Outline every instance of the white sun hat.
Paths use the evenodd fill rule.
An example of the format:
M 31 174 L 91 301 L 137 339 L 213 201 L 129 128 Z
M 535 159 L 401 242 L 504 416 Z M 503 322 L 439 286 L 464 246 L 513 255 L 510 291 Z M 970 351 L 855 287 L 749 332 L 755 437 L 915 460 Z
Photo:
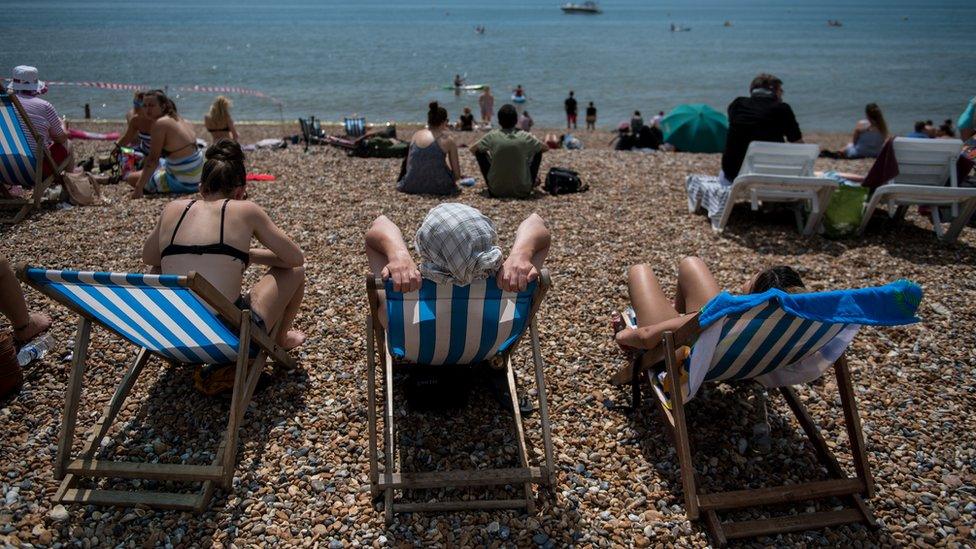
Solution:
M 9 88 L 15 91 L 20 91 L 41 92 L 46 84 L 38 79 L 38 71 L 36 67 L 24 65 L 21 65 L 14 68 L 12 72 L 12 79 Z

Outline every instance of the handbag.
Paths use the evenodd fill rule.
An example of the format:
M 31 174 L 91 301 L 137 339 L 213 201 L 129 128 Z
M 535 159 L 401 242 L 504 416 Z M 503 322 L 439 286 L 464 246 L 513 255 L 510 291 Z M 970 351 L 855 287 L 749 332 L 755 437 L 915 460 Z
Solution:
M 558 167 L 552 167 L 547 174 L 543 189 L 553 195 L 583 192 L 587 191 L 589 186 L 582 183 L 578 173 L 570 169 Z
M 101 196 L 99 184 L 91 174 L 87 172 L 65 172 L 62 178 L 63 188 L 71 204 L 78 206 L 88 206 L 101 201 Z

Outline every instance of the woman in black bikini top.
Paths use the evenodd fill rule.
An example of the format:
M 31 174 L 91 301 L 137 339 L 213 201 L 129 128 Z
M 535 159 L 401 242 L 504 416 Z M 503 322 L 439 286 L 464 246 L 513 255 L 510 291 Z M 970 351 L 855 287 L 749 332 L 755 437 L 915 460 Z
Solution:
M 165 207 L 158 223 L 145 242 L 142 259 L 158 273 L 185 275 L 192 271 L 202 276 L 226 297 L 243 309 L 249 309 L 259 325 L 276 334 L 277 342 L 287 349 L 300 345 L 306 337 L 303 333 L 291 328 L 302 300 L 304 288 L 304 257 L 300 248 L 275 224 L 261 207 L 245 198 L 246 174 L 243 151 L 237 143 L 223 138 L 207 150 L 200 186 L 201 199 L 172 201 Z M 248 292 L 242 286 L 244 271 L 252 264 L 269 266 L 268 270 Z M 257 239 L 265 247 L 249 247 L 253 238 Z
M 230 110 L 233 104 L 229 99 L 223 96 L 218 96 L 214 101 L 204 119 L 204 125 L 211 134 L 215 143 L 222 138 L 229 138 L 235 141 L 239 141 L 239 136 L 230 113 Z

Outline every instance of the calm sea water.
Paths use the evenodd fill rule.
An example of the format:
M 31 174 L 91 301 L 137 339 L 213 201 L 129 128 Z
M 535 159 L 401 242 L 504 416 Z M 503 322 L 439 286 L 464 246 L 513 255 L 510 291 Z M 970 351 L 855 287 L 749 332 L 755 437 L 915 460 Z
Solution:
M 230 85 L 251 87 L 273 96 L 281 103 L 253 97 L 235 97 L 235 116 L 240 119 L 290 119 L 310 113 L 331 121 L 356 112 L 373 121 L 421 121 L 429 100 L 441 100 L 454 119 L 465 105 L 476 108 L 478 97 L 443 90 L 456 73 L 466 74 L 468 82 L 491 84 L 499 107 L 517 83 L 524 86 L 530 99 L 526 106 L 540 125 L 562 124 L 562 101 L 572 88 L 581 102 L 595 101 L 602 126 L 610 128 L 637 108 L 647 114 L 688 102 L 705 102 L 723 111 L 732 98 L 745 93 L 751 77 L 762 70 L 782 77 L 786 94 L 804 130 L 848 131 L 868 102 L 879 102 L 894 131 L 907 132 L 914 120 L 956 118 L 976 89 L 976 64 L 972 58 L 976 5 L 972 0 L 818 0 L 604 0 L 600 16 L 564 15 L 558 7 L 562 0 L 321 1 L 313 0 L 88 1 L 0 0 L 1 72 L 21 63 L 37 65 L 46 80 L 142 83 L 155 86 Z M 80 117 L 84 103 L 91 103 L 95 117 L 120 118 L 131 100 L 128 92 L 53 86 L 47 97 L 68 117 Z M 201 118 L 213 95 L 182 93 L 178 99 L 179 110 L 194 119 Z M 671 22 L 691 28 L 691 32 L 669 33 Z M 840 19 L 842 28 L 827 27 L 826 19 Z M 484 36 L 473 32 L 476 24 L 487 27 Z

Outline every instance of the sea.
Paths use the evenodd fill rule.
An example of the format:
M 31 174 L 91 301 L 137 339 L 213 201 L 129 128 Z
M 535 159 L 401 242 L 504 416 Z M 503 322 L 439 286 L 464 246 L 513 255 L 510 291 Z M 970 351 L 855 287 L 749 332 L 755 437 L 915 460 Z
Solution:
M 246 88 L 243 93 L 231 93 L 236 120 L 290 120 L 311 115 L 334 121 L 356 114 L 372 122 L 423 120 L 430 100 L 442 103 L 454 120 L 466 105 L 477 114 L 477 93 L 456 93 L 448 88 L 457 73 L 469 84 L 490 84 L 499 106 L 510 99 L 512 89 L 521 83 L 529 100 L 524 105 L 539 126 L 558 127 L 564 123 L 563 100 L 572 89 L 583 108 L 591 100 L 598 109 L 598 127 L 612 128 L 638 110 L 646 117 L 684 103 L 706 103 L 723 112 L 733 98 L 747 94 L 749 82 L 759 72 L 773 73 L 784 81 L 785 96 L 804 130 L 849 132 L 869 102 L 879 103 L 893 132 L 910 132 L 914 121 L 956 119 L 976 92 L 976 0 L 604 0 L 599 15 L 563 14 L 559 0 L 234 0 L 89 1 L 85 0 L 0 0 L 0 77 L 18 63 L 38 66 L 43 80 L 73 83 L 133 84 L 169 89 L 183 115 L 199 121 L 216 93 L 187 90 L 196 86 Z M 121 119 L 131 102 L 131 91 L 58 84 L 50 86 L 46 97 L 68 118 L 81 118 L 87 103 L 94 118 Z

